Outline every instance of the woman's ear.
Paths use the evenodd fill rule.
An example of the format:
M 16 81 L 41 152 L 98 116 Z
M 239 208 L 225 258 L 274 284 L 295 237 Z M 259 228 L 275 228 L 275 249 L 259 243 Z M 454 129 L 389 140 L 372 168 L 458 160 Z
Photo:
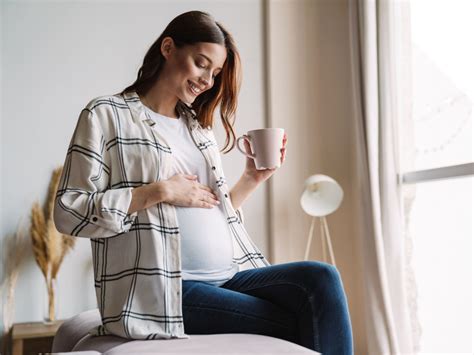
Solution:
M 162 40 L 161 47 L 161 52 L 163 56 L 167 59 L 168 59 L 173 50 L 174 46 L 174 42 L 172 38 L 170 37 L 166 37 Z

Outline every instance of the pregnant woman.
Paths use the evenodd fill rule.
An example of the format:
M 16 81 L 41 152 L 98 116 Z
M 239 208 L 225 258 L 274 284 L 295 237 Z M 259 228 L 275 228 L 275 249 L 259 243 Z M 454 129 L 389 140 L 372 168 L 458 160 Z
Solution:
M 271 265 L 250 238 L 244 226 L 241 206 L 255 189 L 274 174 L 277 169 L 257 170 L 252 159 L 247 158 L 245 169 L 237 183 L 229 190 L 222 167 L 219 149 L 213 132 L 214 116 L 217 106 L 226 135 L 226 153 L 235 147 L 234 121 L 240 84 L 240 59 L 234 40 L 227 30 L 207 13 L 192 10 L 173 19 L 146 53 L 136 81 L 118 94 L 94 98 L 81 111 L 66 157 L 56 199 L 54 218 L 58 231 L 73 236 L 91 238 L 95 287 L 102 325 L 90 331 L 98 335 L 111 334 L 132 339 L 187 338 L 189 334 L 220 333 L 255 333 L 281 338 L 327 354 L 352 354 L 352 333 L 347 302 L 339 272 L 334 266 L 320 262 L 294 262 Z M 282 140 L 281 163 L 285 160 L 286 136 Z M 251 151 L 246 141 L 245 150 Z

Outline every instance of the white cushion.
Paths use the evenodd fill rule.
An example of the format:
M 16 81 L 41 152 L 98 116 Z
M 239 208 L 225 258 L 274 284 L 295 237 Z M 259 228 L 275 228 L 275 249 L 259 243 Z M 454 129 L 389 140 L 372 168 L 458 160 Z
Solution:
M 60 326 L 53 342 L 53 353 L 57 354 L 69 352 L 76 354 L 94 355 L 98 352 L 109 355 L 122 353 L 137 354 L 141 353 L 170 354 L 222 353 L 267 354 L 289 353 L 296 354 L 319 354 L 319 353 L 285 340 L 263 335 L 236 333 L 196 335 L 191 334 L 189 339 L 132 340 L 110 335 L 104 336 L 93 336 L 87 333 L 92 328 L 100 324 L 100 315 L 98 309 L 87 311 L 68 319 Z

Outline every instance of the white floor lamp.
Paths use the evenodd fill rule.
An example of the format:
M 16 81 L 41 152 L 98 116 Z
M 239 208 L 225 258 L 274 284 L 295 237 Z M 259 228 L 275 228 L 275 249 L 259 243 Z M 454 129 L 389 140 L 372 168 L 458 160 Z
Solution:
M 300 199 L 300 203 L 304 211 L 313 217 L 308 237 L 304 260 L 308 260 L 309 252 L 313 233 L 315 218 L 320 217 L 321 238 L 324 261 L 327 261 L 326 250 L 326 245 L 329 250 L 331 263 L 336 266 L 328 225 L 325 217 L 335 211 L 341 204 L 343 197 L 343 191 L 341 187 L 335 180 L 330 177 L 325 175 L 317 174 L 309 177 L 305 182 L 305 189 Z

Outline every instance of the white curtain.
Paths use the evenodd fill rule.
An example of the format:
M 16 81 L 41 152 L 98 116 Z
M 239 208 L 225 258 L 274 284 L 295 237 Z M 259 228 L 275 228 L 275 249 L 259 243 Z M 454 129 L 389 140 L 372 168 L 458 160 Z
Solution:
M 351 67 L 354 121 L 357 147 L 355 165 L 358 200 L 357 223 L 363 257 L 364 305 L 368 355 L 393 354 L 413 354 L 417 351 L 416 320 L 416 308 L 412 300 L 414 286 L 409 267 L 410 261 L 407 256 L 403 223 L 403 205 L 401 195 L 401 183 L 398 179 L 399 155 L 397 128 L 400 117 L 409 117 L 411 104 L 409 62 L 410 37 L 409 32 L 409 3 L 402 1 L 380 0 L 349 0 L 349 23 L 351 51 Z

